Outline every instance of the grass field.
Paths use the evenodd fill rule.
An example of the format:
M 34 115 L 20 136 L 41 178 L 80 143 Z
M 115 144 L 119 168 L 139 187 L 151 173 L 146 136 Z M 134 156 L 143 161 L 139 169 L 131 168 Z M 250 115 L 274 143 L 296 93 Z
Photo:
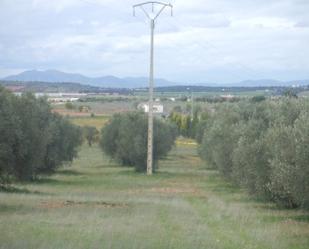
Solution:
M 88 117 L 93 113 L 100 116 L 103 115 L 112 115 L 116 113 L 119 113 L 131 111 L 135 110 L 134 101 L 135 100 L 120 101 L 106 102 L 102 102 L 98 100 L 94 102 L 82 102 L 76 101 L 78 102 L 72 102 L 74 109 L 72 110 L 68 110 L 65 106 L 65 104 L 54 104 L 53 106 L 53 110 L 65 116 L 80 117 L 78 116 L 84 117 Z M 80 112 L 79 109 L 80 106 L 85 106 L 89 108 L 89 112 Z
M 0 248 L 122 248 L 126 249 L 135 248 L 188 248 L 265 249 L 309 248 L 309 228 L 308 213 L 298 210 L 287 210 L 276 208 L 274 205 L 255 201 L 249 198 L 247 194 L 222 180 L 216 171 L 207 169 L 196 155 L 196 145 L 190 141 L 178 140 L 176 147 L 165 160 L 161 161 L 159 172 L 151 177 L 136 173 L 130 168 L 120 167 L 114 162 L 103 156 L 98 147 L 89 148 L 85 145 L 81 148 L 80 156 L 71 166 L 61 170 L 54 176 L 43 178 L 34 183 L 20 184 L 8 192 L 0 192 Z
M 200 97 L 217 97 L 223 95 L 233 95 L 237 97 L 244 97 L 265 96 L 270 96 L 272 93 L 272 91 L 259 90 L 255 90 L 249 91 L 250 90 L 246 91 L 237 91 L 239 92 L 231 91 L 216 91 L 202 92 L 204 91 L 193 92 L 193 94 L 195 98 Z M 189 97 L 191 96 L 191 92 L 190 91 L 176 92 L 158 92 L 157 90 L 154 94 L 155 98 L 166 97 L 178 97 L 185 96 Z M 148 96 L 148 92 L 144 91 L 146 92 L 136 92 L 135 95 L 138 96 L 146 97 Z M 224 89 L 224 88 L 225 87 L 221 88 Z
M 85 126 L 93 126 L 97 128 L 100 131 L 103 126 L 107 123 L 110 117 L 111 116 L 96 116 L 94 117 L 70 117 L 70 121 L 74 124 L 82 127 Z

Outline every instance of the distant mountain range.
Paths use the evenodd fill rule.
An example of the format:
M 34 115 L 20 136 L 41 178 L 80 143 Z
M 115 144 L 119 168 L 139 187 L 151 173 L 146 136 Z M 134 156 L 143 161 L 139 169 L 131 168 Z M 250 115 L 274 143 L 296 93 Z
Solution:
M 99 87 L 108 88 L 131 88 L 148 87 L 148 78 L 144 77 L 130 77 L 120 78 L 113 76 L 92 77 L 88 77 L 81 74 L 67 73 L 55 70 L 48 70 L 44 71 L 34 70 L 28 70 L 30 71 L 25 71 L 19 74 L 9 76 L 2 79 L 2 80 L 15 81 L 26 81 L 53 82 L 51 83 L 60 82 L 64 82 L 85 84 Z M 174 82 L 163 79 L 155 79 L 155 87 L 174 86 L 194 85 L 201 86 L 210 86 L 217 87 L 221 86 L 234 87 L 252 87 L 283 86 L 298 86 L 309 85 L 309 80 L 302 80 L 288 81 L 286 82 L 269 79 L 253 80 L 244 81 L 226 84 L 224 83 L 188 83 Z
M 146 87 L 148 84 L 148 79 L 144 77 L 132 77 L 120 78 L 113 76 L 92 77 L 88 77 L 81 74 L 67 73 L 55 70 L 37 71 L 39 70 L 31 70 L 29 71 L 25 71 L 19 74 L 9 76 L 2 79 L 2 80 L 19 81 L 30 81 L 49 82 L 53 83 L 58 82 L 63 82 L 78 83 L 107 88 L 131 88 Z M 181 83 L 177 83 L 168 81 L 163 79 L 156 79 L 156 86 L 168 86 L 181 85 Z

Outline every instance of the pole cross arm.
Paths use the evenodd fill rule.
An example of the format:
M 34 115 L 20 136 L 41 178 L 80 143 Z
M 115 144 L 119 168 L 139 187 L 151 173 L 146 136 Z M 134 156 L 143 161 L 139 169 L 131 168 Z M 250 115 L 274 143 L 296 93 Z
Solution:
M 152 20 L 156 20 L 166 7 L 169 7 L 171 10 L 171 16 L 173 16 L 173 5 L 169 3 L 160 2 L 156 1 L 149 1 L 147 2 L 142 3 L 134 5 L 133 6 L 133 14 L 135 17 L 135 10 L 138 6 L 144 12 L 148 19 Z M 160 10 L 156 13 L 154 17 L 151 17 L 147 12 L 144 7 L 144 6 L 148 6 L 146 5 L 152 5 L 152 13 L 154 13 L 154 7 L 155 5 L 159 5 L 162 6 Z
M 133 8 L 138 7 L 143 5 L 152 4 L 157 4 L 166 6 L 173 7 L 172 4 L 168 3 L 161 2 L 155 1 L 148 1 L 146 2 L 134 5 L 133 4 Z

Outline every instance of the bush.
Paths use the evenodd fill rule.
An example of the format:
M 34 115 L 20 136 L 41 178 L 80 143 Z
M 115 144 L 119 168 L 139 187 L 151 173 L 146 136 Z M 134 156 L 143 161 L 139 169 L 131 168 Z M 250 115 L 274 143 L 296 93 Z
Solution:
M 83 132 L 84 136 L 87 141 L 88 145 L 91 147 L 93 143 L 98 141 L 98 139 L 99 131 L 95 128 L 97 127 L 90 126 L 87 126 L 83 127 Z
M 263 95 L 256 95 L 258 96 L 253 96 L 251 99 L 252 102 L 261 102 L 266 100 L 266 97 Z
M 191 116 L 186 114 L 182 114 L 177 112 L 172 112 L 169 117 L 169 121 L 173 124 L 174 124 L 177 130 L 178 134 L 183 135 L 181 136 L 187 137 L 194 138 L 195 136 L 198 119 L 197 114 L 195 115 L 193 120 L 191 120 Z
M 276 127 L 272 127 L 268 132 L 268 139 L 269 149 L 272 155 L 269 161 L 271 170 L 271 179 L 268 186 L 272 194 L 272 198 L 277 202 L 288 207 L 296 207 L 300 206 L 309 208 L 309 169 L 308 165 L 309 159 L 309 114 L 304 112 L 294 121 L 293 125 L 277 124 Z
M 1 116 L 0 123 L 0 183 L 7 182 L 13 173 L 13 168 L 15 164 L 14 160 L 15 156 L 14 154 L 15 152 L 14 148 L 16 143 L 17 143 L 17 139 L 20 134 L 19 128 L 21 124 L 20 121 L 16 115 L 11 115 L 15 112 L 15 107 L 16 97 L 7 91 L 0 87 L 0 118 Z
M 205 131 L 209 128 L 207 127 L 211 127 L 212 118 L 211 120 L 210 115 L 210 113 L 208 112 L 202 112 L 199 119 L 197 120 L 195 134 L 195 138 L 198 144 L 201 144 L 202 142 Z
M 146 171 L 147 157 L 147 136 L 148 124 L 147 117 L 144 113 L 134 112 L 133 113 L 119 114 L 114 115 L 110 122 L 102 130 L 100 144 L 104 152 L 120 162 L 122 164 L 128 166 L 133 166 L 138 171 Z M 156 169 L 158 160 L 166 155 L 171 149 L 174 143 L 176 136 L 176 129 L 171 125 L 157 119 L 154 119 L 153 150 L 153 155 L 154 169 Z
M 19 180 L 30 180 L 36 178 L 37 174 L 44 172 L 51 172 L 65 161 L 71 161 L 76 155 L 76 148 L 81 142 L 80 129 L 58 115 L 52 113 L 49 105 L 45 99 L 37 99 L 31 94 L 24 94 L 19 98 L 0 87 L 0 113 L 1 117 L 0 122 L 0 178 L 3 183 L 11 178 L 15 178 Z
M 44 167 L 40 168 L 40 172 L 45 172 L 49 173 L 53 171 L 64 163 L 67 162 L 71 162 L 77 155 L 78 151 L 78 147 L 82 142 L 82 133 L 81 129 L 77 126 L 73 125 L 67 120 L 58 115 L 53 115 L 51 120 L 49 133 L 50 135 L 50 139 L 46 151 Z
M 232 168 L 232 155 L 233 149 L 236 145 L 237 141 L 237 134 L 235 129 L 235 125 L 238 121 L 240 117 L 239 111 L 237 106 L 227 103 L 223 103 L 219 108 L 213 118 L 213 122 L 209 128 L 205 133 L 202 144 L 200 150 L 200 154 L 202 158 L 208 161 L 210 165 L 220 170 L 221 173 L 226 177 L 230 177 Z
M 71 110 L 75 109 L 75 106 L 70 102 L 66 102 L 65 104 L 65 108 L 69 110 Z
M 205 129 L 199 154 L 211 165 L 219 170 L 223 176 L 248 189 L 251 194 L 273 201 L 286 207 L 300 207 L 309 208 L 309 124 L 309 105 L 308 100 L 302 99 L 285 98 L 278 101 L 265 100 L 260 102 L 247 101 L 231 104 L 221 104 L 216 111 L 204 125 Z

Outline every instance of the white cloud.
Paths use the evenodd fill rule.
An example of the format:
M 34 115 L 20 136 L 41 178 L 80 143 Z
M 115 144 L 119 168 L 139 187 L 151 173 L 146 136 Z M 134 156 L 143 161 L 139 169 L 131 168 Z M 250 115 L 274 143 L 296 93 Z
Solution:
M 76 19 L 69 21 L 69 24 L 74 25 L 80 25 L 84 24 L 84 20 L 80 19 Z
M 81 5 L 82 3 L 82 1 L 76 0 L 51 0 L 53 1 L 47 0 L 32 0 L 32 7 L 35 9 L 41 10 L 44 9 L 52 10 L 59 13 L 60 12 L 64 11 L 66 9 L 75 6 Z
M 190 1 L 173 0 L 175 17 L 171 18 L 168 12 L 164 12 L 157 21 L 155 43 L 156 74 L 173 80 L 210 81 L 231 81 L 252 78 L 290 78 L 309 77 L 309 65 L 307 61 L 309 54 L 309 18 L 307 14 L 309 0 L 240 0 L 236 1 L 222 0 L 194 0 Z M 53 68 L 83 73 L 102 74 L 114 74 L 122 76 L 139 75 L 147 75 L 149 50 L 149 24 L 141 11 L 136 18 L 132 17 L 132 5 L 136 0 L 113 1 L 109 0 L 39 0 L 17 1 L 1 0 L 0 5 L 0 22 L 7 25 L 0 25 L 0 69 L 0 74 L 26 68 Z

